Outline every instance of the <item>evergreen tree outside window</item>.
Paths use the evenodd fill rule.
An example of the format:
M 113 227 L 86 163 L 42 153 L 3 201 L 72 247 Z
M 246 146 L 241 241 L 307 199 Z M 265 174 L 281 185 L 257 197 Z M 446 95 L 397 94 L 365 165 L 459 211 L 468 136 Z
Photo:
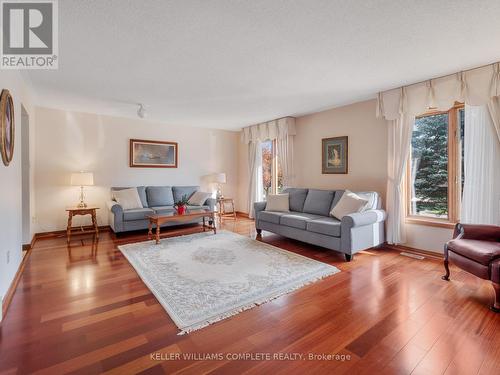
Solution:
M 463 182 L 463 163 L 464 109 L 462 104 L 458 103 L 448 111 L 442 112 L 433 111 L 422 115 L 415 118 L 412 136 L 410 157 L 408 161 L 406 185 L 407 195 L 407 221 L 411 222 L 435 224 L 449 226 L 458 221 Z

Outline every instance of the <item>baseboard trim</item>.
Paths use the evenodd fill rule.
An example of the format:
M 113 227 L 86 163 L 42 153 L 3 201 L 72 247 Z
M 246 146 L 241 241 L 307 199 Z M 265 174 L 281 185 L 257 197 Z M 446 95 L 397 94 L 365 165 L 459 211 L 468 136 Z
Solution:
M 249 218 L 249 214 L 244 212 L 238 211 L 236 211 L 237 216 L 240 216 L 245 218 Z
M 31 247 L 24 256 L 14 278 L 11 283 L 3 300 L 2 305 L 2 321 L 4 320 L 11 302 L 12 300 L 22 274 L 24 271 L 25 266 L 28 259 L 31 254 Z M 1 320 L 0 323 L 1 325 Z
M 393 245 L 385 243 L 384 247 L 397 251 L 402 251 L 422 256 L 429 258 L 440 260 L 444 260 L 444 255 L 430 251 L 418 249 L 406 246 L 400 245 Z

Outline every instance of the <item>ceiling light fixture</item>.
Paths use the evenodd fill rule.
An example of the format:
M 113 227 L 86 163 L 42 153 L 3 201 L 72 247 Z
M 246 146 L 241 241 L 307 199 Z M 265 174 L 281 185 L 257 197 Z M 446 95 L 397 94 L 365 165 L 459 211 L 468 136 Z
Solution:
M 145 106 L 141 103 L 138 103 L 139 109 L 138 107 L 137 113 L 138 117 L 142 119 L 146 117 L 146 110 Z

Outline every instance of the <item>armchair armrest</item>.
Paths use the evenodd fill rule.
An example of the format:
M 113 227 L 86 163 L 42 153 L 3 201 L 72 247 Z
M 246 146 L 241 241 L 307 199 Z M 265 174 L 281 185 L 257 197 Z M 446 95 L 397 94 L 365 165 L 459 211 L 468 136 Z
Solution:
M 467 239 L 483 240 L 484 241 L 500 242 L 500 226 L 490 225 L 461 224 L 460 223 L 456 225 L 453 238 L 456 239 L 460 238 Z
M 373 224 L 384 221 L 386 218 L 386 212 L 383 210 L 370 210 L 362 212 L 350 214 L 343 217 L 341 221 L 342 226 L 346 226 L 350 228 Z
M 254 203 L 254 207 L 255 217 L 257 218 L 258 211 L 259 212 L 264 211 L 266 207 L 266 202 L 264 201 L 262 202 L 256 202 Z

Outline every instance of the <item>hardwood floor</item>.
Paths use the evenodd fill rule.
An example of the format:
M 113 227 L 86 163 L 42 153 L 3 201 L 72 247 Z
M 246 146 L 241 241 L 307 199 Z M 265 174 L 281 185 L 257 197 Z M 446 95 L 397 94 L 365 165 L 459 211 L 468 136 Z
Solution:
M 103 232 L 97 246 L 93 248 L 91 238 L 72 238 L 70 254 L 64 237 L 38 241 L 29 258 L 8 312 L 0 328 L 0 374 L 23 374 L 36 372 L 43 374 L 143 373 L 292 374 L 298 373 L 369 374 L 500 374 L 500 314 L 493 313 L 487 307 L 493 296 L 493 288 L 487 283 L 452 266 L 451 283 L 440 280 L 443 271 L 441 262 L 429 259 L 417 260 L 402 256 L 397 251 L 386 249 L 370 250 L 357 255 L 352 262 L 346 263 L 340 254 L 264 232 L 263 241 L 300 254 L 337 266 L 342 272 L 191 334 L 179 336 L 177 328 L 116 247 L 120 244 L 145 240 L 145 232 L 117 237 Z M 240 217 L 237 222 L 225 220 L 224 229 L 255 237 L 253 222 Z M 309 360 L 309 354 L 320 356 L 339 354 L 344 360 L 323 357 L 319 360 Z M 305 356 L 294 361 L 289 358 L 274 358 L 277 354 Z M 205 355 L 222 356 L 213 360 L 197 360 Z M 258 356 L 272 356 L 270 361 L 258 360 Z M 199 357 L 182 359 L 181 355 L 195 355 Z M 198 232 L 201 228 L 195 227 L 186 231 Z

